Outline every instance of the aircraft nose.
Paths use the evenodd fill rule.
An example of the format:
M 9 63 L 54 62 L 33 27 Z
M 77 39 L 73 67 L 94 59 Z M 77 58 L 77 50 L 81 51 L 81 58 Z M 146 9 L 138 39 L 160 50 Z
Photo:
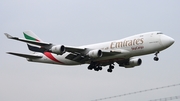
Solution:
M 161 41 L 162 45 L 166 48 L 170 46 L 175 42 L 174 39 L 166 35 L 162 35 L 161 37 Z

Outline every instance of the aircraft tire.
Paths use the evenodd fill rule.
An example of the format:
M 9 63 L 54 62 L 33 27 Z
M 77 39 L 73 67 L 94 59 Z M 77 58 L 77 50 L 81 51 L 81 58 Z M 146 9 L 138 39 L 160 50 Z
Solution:
M 99 71 L 99 68 L 95 67 L 94 69 L 95 71 Z
M 154 60 L 157 61 L 160 59 L 158 57 L 154 57 Z
M 101 66 L 97 67 L 100 69 L 98 70 L 102 70 L 102 67 Z
M 112 71 L 112 69 L 107 69 L 107 71 L 111 73 Z
M 88 66 L 88 70 L 92 70 L 94 68 L 92 66 Z

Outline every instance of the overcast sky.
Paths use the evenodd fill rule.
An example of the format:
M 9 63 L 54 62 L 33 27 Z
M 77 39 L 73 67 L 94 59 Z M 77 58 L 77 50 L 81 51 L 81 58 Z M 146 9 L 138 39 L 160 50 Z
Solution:
M 1 0 L 0 7 L 0 22 L 1 44 L 0 61 L 1 59 L 0 68 L 0 101 L 88 101 L 100 98 L 112 96 L 157 87 L 180 83 L 180 66 L 179 62 L 180 42 L 179 40 L 180 36 L 180 0 L 135 0 L 130 2 L 126 0 L 48 0 Z M 5 52 L 10 51 L 26 53 L 30 53 L 27 48 L 25 43 L 18 42 L 13 40 L 9 40 L 2 34 L 6 32 L 16 36 L 23 37 L 22 32 L 26 30 L 31 30 L 35 33 L 42 39 L 47 42 L 66 45 L 77 46 L 107 41 L 119 39 L 144 32 L 155 31 L 161 31 L 165 34 L 174 38 L 176 42 L 171 47 L 166 50 L 162 51 L 159 55 L 160 60 L 156 63 L 153 59 L 154 55 L 139 56 L 143 61 L 141 66 L 130 69 L 121 68 L 116 64 L 114 71 L 108 74 L 106 66 L 102 71 L 96 72 L 87 70 L 88 65 L 74 66 L 67 66 L 44 64 L 27 62 L 26 59 L 9 55 Z M 143 93 L 106 100 L 104 101 L 147 101 L 158 98 L 170 97 L 173 96 L 180 95 L 180 87 L 177 86 L 160 90 Z

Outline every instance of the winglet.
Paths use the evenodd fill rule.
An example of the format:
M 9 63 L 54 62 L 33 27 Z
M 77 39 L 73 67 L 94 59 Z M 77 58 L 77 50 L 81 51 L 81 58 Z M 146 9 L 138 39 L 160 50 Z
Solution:
M 10 34 L 6 33 L 4 33 L 7 38 L 12 39 L 13 38 Z

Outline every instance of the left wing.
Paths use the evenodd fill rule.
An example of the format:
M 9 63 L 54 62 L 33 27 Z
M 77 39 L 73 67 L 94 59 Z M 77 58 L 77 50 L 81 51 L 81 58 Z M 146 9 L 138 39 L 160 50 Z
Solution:
M 42 58 L 42 56 L 36 55 L 30 54 L 32 55 L 28 54 L 25 54 L 12 52 L 7 52 L 7 54 L 11 54 L 17 56 L 25 58 L 35 59 L 40 58 Z

